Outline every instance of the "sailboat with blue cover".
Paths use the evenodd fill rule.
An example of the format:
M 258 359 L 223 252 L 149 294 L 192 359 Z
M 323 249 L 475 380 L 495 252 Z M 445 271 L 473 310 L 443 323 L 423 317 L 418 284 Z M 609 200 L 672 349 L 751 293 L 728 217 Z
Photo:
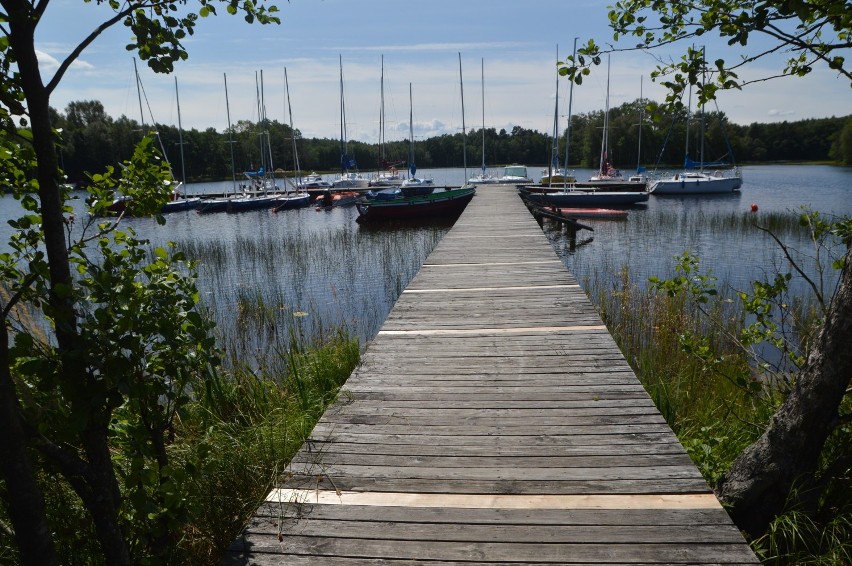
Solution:
M 742 178 L 740 170 L 733 162 L 733 153 L 729 143 L 726 155 L 721 159 L 710 161 L 705 161 L 705 155 L 704 135 L 705 121 L 704 104 L 701 108 L 699 155 L 698 161 L 691 159 L 689 151 L 689 115 L 687 117 L 684 170 L 671 176 L 658 179 L 649 183 L 649 190 L 656 195 L 675 195 L 698 194 L 731 193 L 740 189 L 742 185 Z M 690 101 L 687 107 L 691 107 L 691 87 L 690 90 Z M 731 162 L 726 161 L 724 157 L 731 157 Z
M 369 186 L 369 180 L 361 175 L 357 170 L 357 164 L 355 158 L 348 154 L 348 143 L 346 125 L 346 117 L 342 60 L 342 56 L 340 56 L 340 155 L 340 160 L 341 172 L 338 178 L 332 182 L 334 189 L 367 189 Z

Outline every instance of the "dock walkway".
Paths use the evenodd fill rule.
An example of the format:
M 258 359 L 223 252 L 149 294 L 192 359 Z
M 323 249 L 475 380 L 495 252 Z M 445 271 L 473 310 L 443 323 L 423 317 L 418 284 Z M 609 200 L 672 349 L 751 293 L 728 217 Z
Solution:
M 335 403 L 330 407 L 288 469 L 288 476 L 269 496 L 222 564 L 352 565 L 569 564 L 753 564 L 759 563 L 631 370 L 589 300 L 560 260 L 512 187 L 482 187 L 450 232 L 444 237 L 402 295 Z

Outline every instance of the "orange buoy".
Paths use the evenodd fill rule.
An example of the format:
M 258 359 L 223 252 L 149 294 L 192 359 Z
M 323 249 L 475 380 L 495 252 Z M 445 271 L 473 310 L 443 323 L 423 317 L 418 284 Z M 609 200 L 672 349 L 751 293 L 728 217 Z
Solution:
M 757 212 L 758 210 L 758 206 L 756 203 L 752 203 L 750 208 L 752 212 Z

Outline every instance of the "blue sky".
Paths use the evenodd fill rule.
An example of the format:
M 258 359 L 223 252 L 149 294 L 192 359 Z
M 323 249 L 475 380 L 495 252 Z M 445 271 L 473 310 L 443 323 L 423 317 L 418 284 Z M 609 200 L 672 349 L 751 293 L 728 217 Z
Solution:
M 307 136 L 338 138 L 340 129 L 339 59 L 342 55 L 348 139 L 378 142 L 381 59 L 384 55 L 386 133 L 389 140 L 408 137 L 409 83 L 413 86 L 415 138 L 458 132 L 462 123 L 458 57 L 461 52 L 467 128 L 479 128 L 483 122 L 480 62 L 485 61 L 485 126 L 509 130 L 516 125 L 545 132 L 552 130 L 556 83 L 555 58 L 571 52 L 573 38 L 611 41 L 607 20 L 609 0 L 487 0 L 406 2 L 389 0 L 279 0 L 281 25 L 259 26 L 225 14 L 200 20 L 195 33 L 186 43 L 190 59 L 178 64 L 173 76 L 157 75 L 138 62 L 147 101 L 156 122 L 178 124 L 175 82 L 177 76 L 182 127 L 226 129 L 228 119 L 223 74 L 227 74 L 231 122 L 257 119 L 255 77 L 262 70 L 267 117 L 285 122 L 284 68 L 288 74 L 294 125 Z M 783 79 L 754 85 L 741 92 L 722 93 L 719 104 L 733 122 L 744 124 L 852 114 L 849 82 L 823 67 L 803 79 Z M 130 32 L 119 24 L 98 39 L 69 71 L 50 101 L 60 111 L 72 100 L 100 100 L 113 118 L 122 115 L 140 119 L 131 54 L 125 48 Z M 103 5 L 75 0 L 52 0 L 36 39 L 46 81 L 57 65 L 110 11 Z M 638 98 L 641 79 L 646 97 L 663 100 L 663 91 L 647 77 L 656 64 L 654 58 L 644 52 L 614 54 L 611 63 L 610 105 L 615 106 Z M 574 90 L 573 113 L 603 109 L 607 90 L 605 65 Z M 707 41 L 708 59 L 729 54 L 718 41 Z M 567 114 L 568 82 L 560 81 L 560 114 Z M 776 72 L 759 62 L 741 75 L 745 77 Z M 659 57 L 677 57 L 685 45 L 654 53 Z

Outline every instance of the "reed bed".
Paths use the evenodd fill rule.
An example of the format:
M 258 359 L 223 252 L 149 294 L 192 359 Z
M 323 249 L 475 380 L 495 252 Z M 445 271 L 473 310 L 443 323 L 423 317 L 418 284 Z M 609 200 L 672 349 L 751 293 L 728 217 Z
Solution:
M 632 268 L 630 253 L 615 259 L 609 255 L 580 259 L 564 252 L 563 235 L 551 239 L 574 270 L 641 382 L 708 482 L 713 485 L 730 466 L 736 456 L 762 433 L 793 379 L 795 368 L 778 362 L 780 354 L 768 346 L 756 351 L 780 369 L 782 377 L 765 373 L 758 362 L 737 343 L 740 330 L 754 319 L 745 314 L 735 288 L 745 289 L 743 273 L 734 280 L 723 279 L 715 284 L 720 294 L 701 307 L 683 297 L 654 291 L 648 280 L 647 264 L 644 273 Z M 852 426 L 839 427 L 828 441 L 820 467 L 826 478 L 827 490 L 811 509 L 804 510 L 791 495 L 788 510 L 774 521 L 766 535 L 750 543 L 765 564 L 852 564 L 852 486 L 849 482 Z M 716 214 L 690 213 L 688 219 L 664 212 L 656 215 L 637 215 L 641 230 L 672 230 L 688 239 L 719 230 L 728 230 L 736 237 L 765 237 L 748 214 Z M 819 310 L 808 292 L 808 286 L 794 279 L 781 308 L 788 325 L 786 336 L 795 347 L 805 352 L 820 322 Z M 808 250 L 814 248 L 795 213 L 764 215 L 760 223 L 805 251 L 795 253 L 822 288 L 830 291 L 836 279 L 830 270 L 818 273 L 821 265 L 831 265 Z M 672 259 L 657 274 L 662 280 L 675 276 Z M 772 274 L 751 270 L 746 277 L 756 279 Z M 840 412 L 848 414 L 852 409 L 852 402 L 848 398 Z M 782 273 L 790 268 L 781 261 L 772 267 Z
M 217 342 L 222 350 L 224 367 L 211 373 L 182 423 L 174 453 L 186 465 L 203 459 L 194 483 L 194 519 L 183 532 L 179 550 L 182 563 L 215 565 L 263 500 L 359 360 L 361 346 L 377 331 L 393 304 L 447 228 L 372 232 L 345 226 L 321 234 L 303 232 L 285 240 L 262 236 L 256 239 L 239 238 L 233 241 L 179 242 L 177 247 L 198 264 L 202 303 L 217 325 Z
M 291 334 L 302 336 L 311 341 L 320 342 L 328 332 L 343 328 L 364 343 L 377 332 L 393 304 L 428 255 L 446 231 L 446 226 L 407 228 L 388 230 L 363 230 L 351 223 L 320 231 L 305 229 L 283 238 L 274 233 L 233 239 L 185 240 L 177 242 L 177 247 L 198 264 L 198 282 L 202 303 L 217 325 L 217 339 L 224 349 L 226 366 L 230 368 L 243 363 L 258 369 L 276 364 L 282 352 L 287 352 Z

